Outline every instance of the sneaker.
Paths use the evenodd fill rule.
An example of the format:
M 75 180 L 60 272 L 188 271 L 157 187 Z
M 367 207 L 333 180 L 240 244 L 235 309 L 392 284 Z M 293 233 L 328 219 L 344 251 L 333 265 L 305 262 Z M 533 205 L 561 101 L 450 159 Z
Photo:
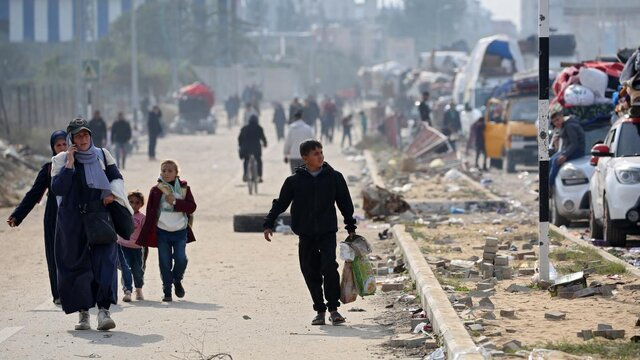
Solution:
M 87 330 L 91 329 L 90 324 L 90 316 L 88 310 L 82 310 L 80 311 L 79 312 L 79 321 L 77 325 L 75 325 L 75 330 Z
M 172 302 L 173 299 L 172 298 L 171 294 L 164 294 L 164 297 L 162 299 L 163 302 Z
M 174 284 L 175 288 L 175 293 L 178 298 L 183 298 L 185 295 L 185 291 L 180 281 L 176 281 Z
M 258 181 L 259 183 L 263 183 L 263 181 L 262 177 L 258 177 Z
M 123 302 L 131 302 L 132 299 L 131 294 L 132 294 L 130 290 L 126 290 L 124 293 L 123 299 Z
M 61 303 L 60 298 L 55 298 L 53 301 L 54 304 L 57 305 L 61 305 Z
M 139 301 L 144 300 L 143 291 L 142 293 L 142 288 L 136 288 L 135 291 L 135 299 Z
M 98 313 L 98 325 L 97 330 L 104 331 L 106 331 L 115 328 L 116 326 L 115 322 L 111 319 L 109 310 L 108 310 L 101 308 Z

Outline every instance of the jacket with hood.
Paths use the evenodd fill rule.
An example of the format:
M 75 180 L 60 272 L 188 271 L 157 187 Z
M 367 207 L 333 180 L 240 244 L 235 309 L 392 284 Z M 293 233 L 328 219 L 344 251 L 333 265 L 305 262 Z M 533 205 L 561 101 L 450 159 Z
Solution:
M 568 119 L 564 121 L 561 131 L 562 147 L 561 153 L 567 157 L 567 159 L 574 159 L 584 155 L 585 147 L 585 137 L 583 129 L 576 118 L 572 116 Z
M 258 157 L 261 157 L 261 150 L 262 146 L 267 146 L 267 141 L 262 127 L 258 123 L 258 118 L 252 115 L 248 125 L 245 125 L 241 130 L 238 139 L 241 154 L 243 158 L 252 154 Z
M 302 142 L 306 140 L 314 138 L 314 133 L 313 129 L 302 120 L 297 120 L 289 126 L 289 130 L 285 140 L 284 149 L 284 156 L 290 159 L 301 159 L 299 147 Z
M 294 233 L 300 236 L 314 236 L 338 232 L 335 204 L 344 218 L 345 228 L 349 233 L 356 231 L 356 221 L 353 216 L 354 208 L 346 182 L 342 174 L 325 162 L 320 173 L 314 176 L 304 167 L 297 168 L 295 173 L 286 179 L 281 189 L 278 199 L 274 199 L 271 210 L 266 217 L 263 225 L 264 229 L 274 229 L 276 218 L 291 205 L 291 227 Z

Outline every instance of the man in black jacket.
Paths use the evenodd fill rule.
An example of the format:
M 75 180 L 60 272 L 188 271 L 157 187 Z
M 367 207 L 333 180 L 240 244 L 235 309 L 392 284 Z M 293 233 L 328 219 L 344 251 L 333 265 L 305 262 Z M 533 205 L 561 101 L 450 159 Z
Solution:
M 238 139 L 240 156 L 244 161 L 243 170 L 244 168 L 243 177 L 243 181 L 248 181 L 247 173 L 250 156 L 253 155 L 257 163 L 258 181 L 262 183 L 263 165 L 261 155 L 261 147 L 267 147 L 267 141 L 262 127 L 258 123 L 258 116 L 252 115 L 249 119 L 248 124 L 242 127 Z
M 426 123 L 430 126 L 432 125 L 431 120 L 431 110 L 428 104 L 429 96 L 430 96 L 429 92 L 423 92 L 422 95 L 422 100 L 419 104 L 418 108 L 421 121 Z
M 88 124 L 92 134 L 92 141 L 96 147 L 101 148 L 106 146 L 106 141 L 107 129 L 105 121 L 103 119 L 99 110 L 95 110 L 92 118 Z
M 111 141 L 115 146 L 116 159 L 118 168 L 124 170 L 125 166 L 126 154 L 129 148 L 127 148 L 132 136 L 132 131 L 131 127 L 129 123 L 124 116 L 124 112 L 119 112 L 116 121 L 112 124 L 111 133 Z
M 562 148 L 550 158 L 550 164 L 549 185 L 552 189 L 557 176 L 562 165 L 567 161 L 575 159 L 584 156 L 585 150 L 585 136 L 583 128 L 575 117 L 569 117 L 565 119 L 561 110 L 553 110 L 551 116 L 551 120 L 554 127 L 559 129 L 562 142 Z
M 342 174 L 335 170 L 324 161 L 321 143 L 315 140 L 307 140 L 300 144 L 300 152 L 305 165 L 296 169 L 295 173 L 286 179 L 280 191 L 279 198 L 274 200 L 272 207 L 264 222 L 264 236 L 267 241 L 271 241 L 275 220 L 291 203 L 292 231 L 299 236 L 299 259 L 302 273 L 314 303 L 312 308 L 318 313 L 312 321 L 312 325 L 325 325 L 326 310 L 330 311 L 330 320 L 334 325 L 346 321 L 338 312 L 340 293 L 340 281 L 336 259 L 336 245 L 337 219 L 335 205 L 337 205 L 343 216 L 346 229 L 351 237 L 355 235 L 356 222 L 353 216 L 354 208 L 346 182 Z M 323 292 L 323 285 L 327 304 L 324 303 Z

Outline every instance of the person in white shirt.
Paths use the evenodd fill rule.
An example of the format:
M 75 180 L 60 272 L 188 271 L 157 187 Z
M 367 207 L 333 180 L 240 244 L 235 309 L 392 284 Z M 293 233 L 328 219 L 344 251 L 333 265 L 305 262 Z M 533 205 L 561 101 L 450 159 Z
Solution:
M 314 137 L 314 133 L 313 128 L 306 124 L 302 119 L 302 111 L 299 111 L 294 114 L 294 120 L 290 125 L 285 141 L 284 148 L 284 162 L 289 163 L 291 170 L 291 174 L 295 173 L 296 168 L 303 165 L 304 163 L 300 154 L 299 145 L 306 140 L 313 139 Z

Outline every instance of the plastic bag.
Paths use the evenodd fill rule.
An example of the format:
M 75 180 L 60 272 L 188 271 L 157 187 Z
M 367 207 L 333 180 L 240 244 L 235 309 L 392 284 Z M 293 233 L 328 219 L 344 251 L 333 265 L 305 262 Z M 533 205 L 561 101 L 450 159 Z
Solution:
M 579 85 L 575 84 L 569 86 L 564 92 L 564 100 L 567 105 L 580 106 L 586 106 L 593 105 L 595 100 L 595 96 L 592 90 L 586 87 Z
M 353 249 L 349 244 L 345 242 L 341 242 L 340 245 L 340 250 L 339 255 L 341 259 L 347 262 L 349 262 L 353 261 L 356 255 L 354 250 Z
M 608 77 L 606 73 L 597 69 L 593 68 L 581 67 L 579 70 L 579 74 L 580 84 L 592 90 L 594 94 L 598 97 L 605 97 L 605 93 L 608 85 Z
M 341 280 L 341 290 L 340 301 L 344 304 L 354 302 L 357 298 L 358 294 L 358 290 L 355 283 L 354 278 L 352 264 L 351 262 L 345 262 L 343 269 Z
M 359 255 L 354 258 L 354 260 L 352 263 L 353 271 L 353 275 L 359 295 L 362 296 L 366 296 L 375 294 L 376 288 L 376 280 L 374 271 L 371 262 L 365 257 Z
M 347 238 L 345 241 L 347 243 L 352 247 L 356 254 L 356 255 L 363 256 L 370 254 L 372 251 L 370 246 L 365 238 L 359 235 L 355 235 L 357 236 Z

